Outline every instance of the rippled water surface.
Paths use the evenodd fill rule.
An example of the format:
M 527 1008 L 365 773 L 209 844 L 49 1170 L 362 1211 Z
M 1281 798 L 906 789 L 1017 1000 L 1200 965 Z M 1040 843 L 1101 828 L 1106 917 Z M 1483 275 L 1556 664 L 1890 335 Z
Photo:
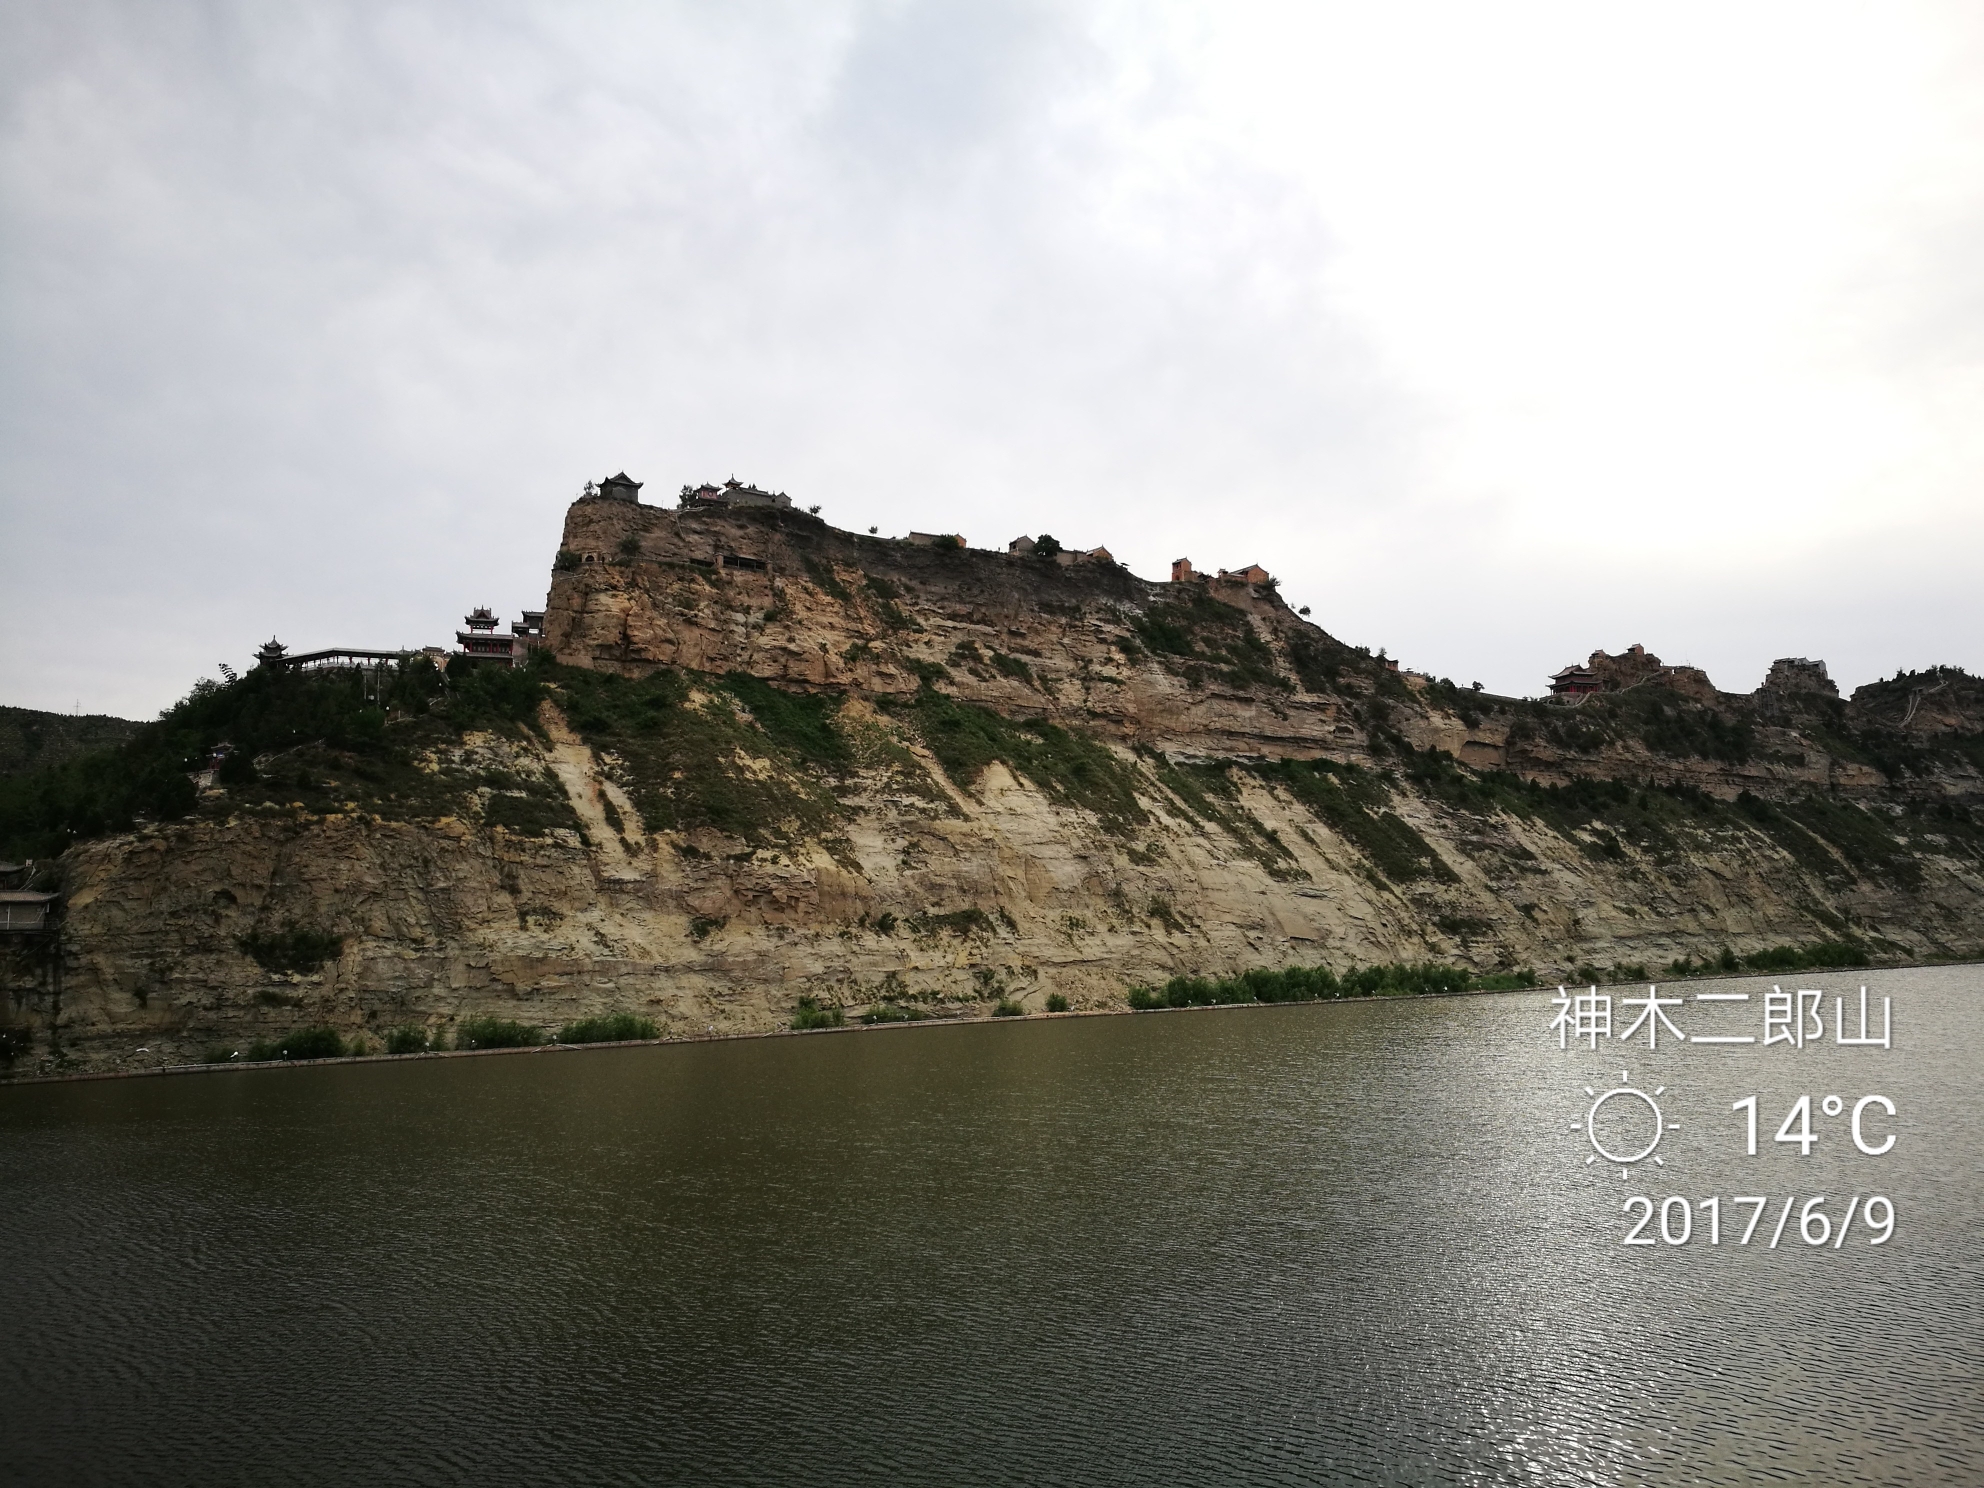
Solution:
M 1643 1045 L 1559 1052 L 1547 994 L 1195 1012 L 0 1089 L 0 1478 L 39 1483 L 785 1483 L 1044 1484 L 1984 1482 L 1984 1116 L 1984 967 L 1867 975 L 1894 1003 L 1895 1049 Z M 1679 1127 L 1628 1177 L 1590 1157 L 1583 1116 L 1625 1069 Z M 1895 1150 L 1867 1158 L 1817 1106 L 1811 1157 L 1771 1138 L 1802 1093 L 1893 1098 Z M 1894 1239 L 1875 1248 L 1857 1220 L 1843 1249 L 1768 1238 L 1784 1197 L 1826 1195 L 1830 1215 L 1875 1192 L 1894 1201 Z M 1620 1204 L 1633 1193 L 1724 1199 L 1721 1246 L 1703 1242 L 1628 1249 Z M 1670 1010 L 1684 1030 L 1762 1028 L 1755 1001 Z M 1760 1155 L 1747 1158 L 1735 1099 L 1760 1096 Z M 1733 1194 L 1773 1197 L 1747 1248 Z M 1803 975 L 1828 993 L 1857 993 L 1860 977 Z M 1767 989 L 1751 980 L 1682 991 Z

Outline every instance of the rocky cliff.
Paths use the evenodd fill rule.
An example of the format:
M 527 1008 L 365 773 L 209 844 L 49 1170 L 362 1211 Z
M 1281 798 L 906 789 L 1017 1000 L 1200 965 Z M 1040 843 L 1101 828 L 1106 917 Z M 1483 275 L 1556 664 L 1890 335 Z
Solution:
M 678 1036 L 784 1027 L 797 1003 L 979 1016 L 998 1002 L 1120 1005 L 1130 984 L 1262 966 L 1432 960 L 1557 978 L 1593 968 L 1658 969 L 1677 958 L 1848 939 L 1892 959 L 1971 955 L 1984 943 L 1984 831 L 1978 827 L 1984 686 L 1954 670 L 1896 678 L 1840 700 L 1812 663 L 1780 667 L 1758 695 L 1733 697 L 1635 650 L 1598 666 L 1605 689 L 1567 705 L 1483 696 L 1344 645 L 1246 578 L 1146 582 L 1103 559 L 1024 556 L 853 535 L 791 510 L 668 510 L 593 498 L 570 508 L 547 603 L 546 659 L 502 678 L 405 679 L 376 720 L 265 749 L 188 807 L 120 832 L 71 830 L 60 946 L 15 944 L 2 967 L 23 1069 L 170 1063 L 313 1022 L 372 1037 L 489 1014 L 549 1028 L 590 1014 L 632 1010 Z M 205 752 L 247 736 L 249 714 L 215 688 L 185 748 Z M 280 971 L 257 948 L 300 927 L 336 947 L 316 969 Z M 258 697 L 337 680 L 251 677 L 233 685 Z

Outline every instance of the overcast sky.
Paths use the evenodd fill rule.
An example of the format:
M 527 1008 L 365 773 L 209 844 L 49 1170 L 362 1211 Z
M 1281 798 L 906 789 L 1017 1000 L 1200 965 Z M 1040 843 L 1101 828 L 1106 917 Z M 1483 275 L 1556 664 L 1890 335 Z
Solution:
M 3 0 L 0 25 L 0 703 L 148 716 L 273 633 L 293 648 L 446 644 L 468 606 L 541 606 L 565 507 L 584 482 L 625 468 L 656 498 L 734 472 L 854 528 L 958 530 L 979 547 L 1038 531 L 1112 550 L 1138 573 L 1263 562 L 1329 631 L 1434 673 L 1527 695 L 1566 662 L 1636 641 L 1747 691 L 1777 655 L 1823 657 L 1846 688 L 1905 667 L 1984 663 L 1984 11 L 1973 5 L 1004 4 L 207 3 Z

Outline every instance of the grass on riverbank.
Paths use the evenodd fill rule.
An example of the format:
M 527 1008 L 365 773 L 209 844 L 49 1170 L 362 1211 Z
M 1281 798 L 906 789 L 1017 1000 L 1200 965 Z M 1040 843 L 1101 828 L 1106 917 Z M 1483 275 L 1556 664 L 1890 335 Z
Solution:
M 655 1021 L 627 1012 L 619 1012 L 576 1021 L 565 1026 L 555 1037 L 560 1044 L 582 1044 L 652 1040 L 660 1037 Z
M 1462 968 L 1428 962 L 1384 964 L 1352 969 L 1339 975 L 1326 966 L 1251 970 L 1230 978 L 1176 977 L 1161 985 L 1131 987 L 1128 998 L 1132 1010 L 1253 1003 L 1308 1002 L 1350 997 L 1448 994 L 1468 991 L 1513 990 L 1537 986 L 1535 975 L 1529 970 L 1483 975 Z
M 803 996 L 798 999 L 791 1021 L 791 1027 L 796 1031 L 802 1031 L 843 1026 L 845 1022 L 844 1010 L 838 1006 L 821 1004 L 815 997 Z
M 1667 968 L 1669 975 L 1689 977 L 1792 971 L 1861 968 L 1871 965 L 1868 946 L 1851 937 L 1803 946 L 1783 945 L 1740 956 L 1725 947 L 1718 957 L 1697 962 L 1686 956 L 1672 961 Z
M 295 1030 L 277 1039 L 254 1041 L 246 1050 L 217 1046 L 206 1051 L 203 1062 L 210 1064 L 224 1064 L 237 1061 L 260 1062 L 336 1059 L 368 1052 L 362 1038 L 356 1037 L 349 1043 L 333 1029 L 321 1025 Z
M 1539 986 L 1538 977 L 1529 969 L 1485 974 L 1430 962 L 1374 965 L 1337 974 L 1326 967 L 1251 970 L 1229 978 L 1176 977 L 1160 985 L 1131 987 L 1128 998 L 1132 1010 L 1240 1004 L 1319 1001 L 1350 997 L 1391 996 L 1522 990 Z M 1683 956 L 1665 968 L 1669 977 L 1705 977 L 1867 967 L 1872 964 L 1867 945 L 1851 938 L 1799 946 L 1778 946 L 1740 956 L 1725 947 L 1718 957 L 1696 961 Z M 1616 964 L 1608 968 L 1577 966 L 1565 981 L 1586 985 L 1623 984 L 1652 981 L 1647 967 L 1639 964 Z
M 540 1028 L 512 1020 L 504 1020 L 491 1017 L 477 1017 L 463 1020 L 456 1029 L 455 1046 L 458 1050 L 510 1048 L 535 1046 L 544 1043 L 544 1033 Z

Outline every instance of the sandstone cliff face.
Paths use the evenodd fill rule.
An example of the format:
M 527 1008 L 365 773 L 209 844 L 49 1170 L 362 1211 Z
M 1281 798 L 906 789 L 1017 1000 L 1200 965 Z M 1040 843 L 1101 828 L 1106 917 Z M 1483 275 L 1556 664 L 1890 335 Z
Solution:
M 947 550 L 841 532 L 802 514 L 775 511 L 675 512 L 608 501 L 581 501 L 569 512 L 563 548 L 580 566 L 554 575 L 546 619 L 548 643 L 561 661 L 639 676 L 658 665 L 718 673 L 739 670 L 788 686 L 906 699 L 934 666 L 949 671 L 945 691 L 1011 716 L 1048 718 L 1120 739 L 1215 755 L 1313 753 L 1319 739 L 1353 755 L 1365 744 L 1345 705 L 1369 690 L 1348 678 L 1342 693 L 1262 688 L 1235 681 L 1235 665 L 1153 653 L 1132 622 L 1203 598 L 1221 624 L 1210 637 L 1228 651 L 1254 636 L 1292 679 L 1288 642 L 1309 642 L 1319 668 L 1354 655 L 1294 615 L 1270 589 L 1236 583 L 1183 586 L 1147 583 L 1112 564 L 1085 562 L 1063 567 L 1046 560 L 977 550 Z M 1196 663 L 1199 686 L 1182 677 Z
M 368 809 L 228 808 L 72 848 L 60 970 L 16 953 L 6 968 L 9 1016 L 37 1040 L 17 1069 L 151 1067 L 319 1022 L 369 1036 L 489 1014 L 550 1027 L 599 1012 L 635 1011 L 677 1037 L 783 1028 L 801 995 L 856 1011 L 882 1001 L 948 1016 L 983 1016 L 1002 998 L 1036 1011 L 1055 992 L 1077 1007 L 1120 1005 L 1129 984 L 1274 965 L 1434 959 L 1543 974 L 1857 935 L 1890 956 L 1963 955 L 1984 942 L 1984 866 L 1968 815 L 1976 766 L 1946 751 L 1900 777 L 1855 758 L 1849 704 L 1814 698 L 1732 716 L 1748 743 L 1738 750 L 1702 718 L 1653 717 L 1641 734 L 1584 709 L 1553 714 L 1400 676 L 1295 617 L 1268 587 L 1146 584 L 1118 568 L 909 547 L 838 532 L 796 514 L 677 513 L 589 500 L 572 508 L 548 607 L 548 644 L 567 667 L 529 727 L 434 745 L 429 768 L 556 783 L 579 825 L 512 830 L 486 808 L 423 823 Z M 311 975 L 273 976 L 241 952 L 239 937 L 280 923 L 319 926 L 343 937 L 342 953 Z M 771 713 L 791 691 L 829 699 L 832 752 L 811 760 L 782 742 Z M 1942 733 L 1974 734 L 1963 687 L 1914 710 Z M 777 810 L 708 810 L 702 780 Z M 1723 759 L 1654 747 L 1685 724 Z M 1461 767 L 1494 768 L 1576 789 L 1544 792 Z M 980 730 L 974 758 L 944 729 Z M 675 692 L 637 692 L 666 674 Z
M 1746 758 L 1655 750 L 1643 738 L 1596 721 L 1603 708 L 1543 710 L 1428 684 L 1344 645 L 1289 610 L 1272 587 L 1206 579 L 1180 584 L 1143 581 L 1114 565 L 1070 565 L 982 550 L 948 551 L 848 533 L 790 510 L 674 511 L 596 499 L 571 506 L 547 610 L 548 643 L 564 662 L 638 676 L 657 666 L 749 673 L 786 686 L 906 698 L 931 666 L 947 667 L 944 691 L 1012 716 L 1039 717 L 1178 754 L 1370 760 L 1373 728 L 1481 769 L 1509 769 L 1536 780 L 1619 779 L 1697 786 L 1727 797 L 1813 789 L 1867 798 L 1889 790 L 1890 779 L 1840 737 L 1865 718 L 1896 722 L 1916 698 L 1915 732 L 1984 731 L 1984 699 L 1975 679 L 1939 675 L 1863 688 L 1849 706 L 1813 694 L 1719 694 L 1700 672 L 1638 655 L 1610 658 L 1621 680 L 1661 682 L 1634 699 L 1653 706 L 1711 703 L 1745 720 L 1755 740 Z M 1932 792 L 1984 803 L 1984 778 L 1973 761 L 1945 761 Z M 1186 652 L 1160 650 L 1160 645 L 1209 613 L 1233 618 Z M 1209 648 L 1235 660 L 1248 634 L 1266 649 L 1253 666 L 1205 660 Z M 957 664 L 960 646 L 1025 663 L 1025 674 L 980 660 Z

